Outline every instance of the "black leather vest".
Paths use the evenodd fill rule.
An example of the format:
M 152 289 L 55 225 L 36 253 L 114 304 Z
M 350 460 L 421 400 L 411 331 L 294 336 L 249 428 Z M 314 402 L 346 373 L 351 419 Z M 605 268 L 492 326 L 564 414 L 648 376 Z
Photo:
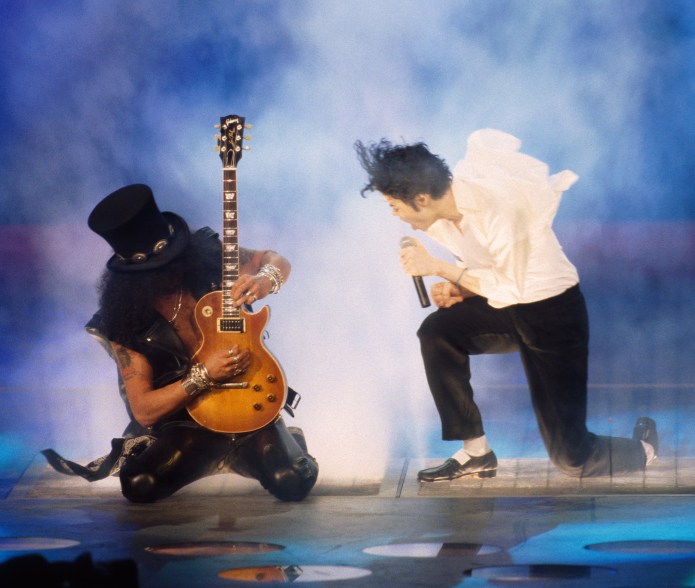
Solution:
M 190 361 L 183 343 L 173 327 L 158 314 L 153 323 L 145 330 L 128 343 L 129 347 L 145 356 L 153 369 L 153 387 L 159 388 L 182 378 L 190 367 Z M 210 261 L 209 266 L 209 278 L 206 282 L 206 288 L 192 294 L 198 298 L 216 287 L 214 280 L 219 280 L 220 241 L 217 234 L 207 226 L 195 232 L 192 237 Z M 152 433 L 152 429 L 145 429 L 134 420 L 125 390 L 125 386 L 119 371 L 118 376 L 119 392 L 131 421 L 123 436 L 133 436 L 146 433 Z M 95 338 L 116 362 L 110 342 L 102 333 L 100 326 L 100 316 L 98 311 L 85 326 L 87 332 Z M 155 429 L 166 422 L 186 420 L 193 421 L 185 409 L 166 418 L 155 426 Z

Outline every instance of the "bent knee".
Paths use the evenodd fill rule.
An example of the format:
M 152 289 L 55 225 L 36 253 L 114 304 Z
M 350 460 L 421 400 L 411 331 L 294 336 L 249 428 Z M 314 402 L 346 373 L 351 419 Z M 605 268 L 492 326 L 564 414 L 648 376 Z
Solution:
M 586 458 L 568 453 L 566 454 L 553 454 L 550 458 L 555 467 L 563 473 L 571 477 L 579 478 L 583 476 L 585 470 Z
M 584 466 L 570 466 L 562 462 L 555 461 L 554 464 L 562 473 L 568 476 L 576 478 L 582 478 L 584 471 Z
M 315 484 L 318 476 L 318 465 L 314 459 L 309 456 L 297 458 L 291 467 L 280 468 L 274 472 L 265 487 L 275 497 L 283 501 L 301 501 L 307 496 Z
M 153 475 L 145 473 L 141 473 L 134 475 L 121 475 L 120 479 L 121 483 L 121 488 L 123 496 L 129 501 L 137 503 L 148 503 L 156 501 L 159 497 L 157 491 L 157 484 Z
M 417 331 L 417 335 L 420 340 L 426 340 L 431 338 L 434 336 L 439 336 L 441 332 L 441 325 L 442 315 L 438 312 L 434 312 L 425 317 Z

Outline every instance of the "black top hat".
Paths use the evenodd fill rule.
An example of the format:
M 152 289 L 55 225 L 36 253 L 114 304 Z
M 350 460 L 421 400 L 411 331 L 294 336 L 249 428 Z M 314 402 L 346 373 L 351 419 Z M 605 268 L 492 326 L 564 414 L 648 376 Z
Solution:
M 142 271 L 158 268 L 170 262 L 182 253 L 189 241 L 190 232 L 186 223 L 180 216 L 170 212 L 160 212 L 150 188 L 143 184 L 134 184 L 123 187 L 105 197 L 92 211 L 88 220 L 89 228 L 106 240 L 113 247 L 114 255 L 107 261 L 107 266 L 111 271 L 122 272 Z

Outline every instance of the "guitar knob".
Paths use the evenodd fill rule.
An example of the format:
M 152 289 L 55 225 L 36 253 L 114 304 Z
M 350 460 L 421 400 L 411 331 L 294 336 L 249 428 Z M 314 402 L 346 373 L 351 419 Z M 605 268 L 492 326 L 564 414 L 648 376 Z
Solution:
M 256 411 L 258 411 L 262 410 L 262 405 L 259 403 L 255 403 L 254 402 L 253 407 Z
M 276 376 L 272 374 L 269 374 L 266 379 L 267 379 L 267 381 L 271 383 L 275 383 L 277 380 Z
M 253 390 L 257 392 L 261 390 L 262 388 L 259 384 L 255 384 L 253 387 Z
M 271 394 L 273 393 L 266 395 L 266 399 L 270 402 L 274 402 L 276 401 L 276 397 L 275 394 Z

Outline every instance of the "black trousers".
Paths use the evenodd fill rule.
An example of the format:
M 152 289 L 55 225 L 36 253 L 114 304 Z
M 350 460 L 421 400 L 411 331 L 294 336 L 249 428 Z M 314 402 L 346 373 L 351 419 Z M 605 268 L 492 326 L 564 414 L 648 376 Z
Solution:
M 284 501 L 301 501 L 315 484 L 319 468 L 313 457 L 308 454 L 303 437 L 298 431 L 290 431 L 281 418 L 273 423 L 257 431 L 238 436 L 233 436 L 214 432 L 192 423 L 170 423 L 157 433 L 157 439 L 139 454 L 128 457 L 119 473 L 123 495 L 132 502 L 152 502 L 169 496 L 185 486 L 199 479 L 222 472 L 234 472 L 246 477 L 257 479 L 271 494 Z
M 519 352 L 527 378 L 535 414 L 542 438 L 551 460 L 561 470 L 569 475 L 581 477 L 621 474 L 645 469 L 646 458 L 641 442 L 633 439 L 595 435 L 586 428 L 589 324 L 585 301 L 578 285 L 559 295 L 542 301 L 497 309 L 489 306 L 483 297 L 470 298 L 447 309 L 439 309 L 426 318 L 418 331 L 427 380 L 441 419 L 442 438 L 446 440 L 466 440 L 484 435 L 483 423 L 470 382 L 470 355 Z

